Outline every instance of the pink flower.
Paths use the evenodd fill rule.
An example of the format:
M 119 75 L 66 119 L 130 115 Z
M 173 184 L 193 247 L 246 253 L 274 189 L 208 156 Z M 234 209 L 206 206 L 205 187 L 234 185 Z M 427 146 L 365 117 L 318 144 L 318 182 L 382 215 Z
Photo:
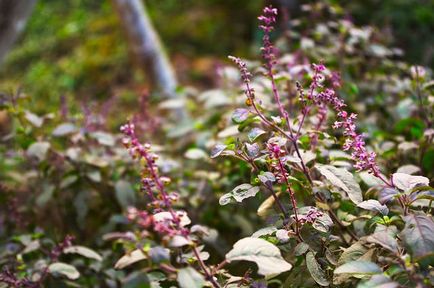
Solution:
M 275 63 L 275 55 L 276 49 L 272 44 L 270 38 L 270 34 L 274 29 L 274 24 L 276 23 L 277 9 L 270 6 L 263 9 L 263 15 L 259 16 L 258 19 L 261 23 L 259 28 L 264 31 L 263 42 L 263 46 L 261 49 L 264 60 L 267 67 L 269 70 Z
M 253 88 L 250 87 L 251 73 L 248 71 L 246 63 L 241 60 L 240 58 L 232 56 L 227 57 L 234 62 L 239 68 L 241 76 L 242 79 L 245 85 L 245 89 L 244 91 L 248 99 L 253 100 L 255 97 Z
M 128 123 L 119 128 L 124 135 L 124 137 L 122 141 L 132 158 L 142 160 L 143 165 L 141 182 L 143 191 L 147 194 L 150 200 L 148 206 L 153 213 L 163 212 L 165 211 L 170 213 L 172 217 L 158 222 L 154 220 L 153 215 L 145 211 L 139 211 L 134 208 L 129 209 L 128 218 L 136 220 L 138 224 L 145 228 L 153 228 L 154 231 L 164 236 L 184 235 L 188 235 L 189 230 L 181 226 L 179 217 L 176 214 L 172 207 L 173 202 L 178 201 L 179 195 L 174 192 L 170 193 L 166 191 L 165 184 L 170 183 L 170 178 L 166 177 L 161 177 L 155 162 L 158 158 L 157 154 L 151 153 L 151 144 L 141 144 L 136 136 L 134 124 Z
M 351 157 L 356 162 L 354 166 L 358 171 L 365 170 L 376 175 L 379 173 L 379 168 L 376 162 L 376 154 L 367 150 L 363 135 L 356 132 L 356 126 L 355 122 L 357 118 L 357 114 L 353 113 L 349 114 L 344 108 L 346 106 L 343 100 L 339 98 L 336 92 L 330 87 L 316 93 L 314 90 L 317 90 L 323 86 L 319 79 L 324 79 L 322 72 L 326 70 L 326 67 L 322 64 L 313 64 L 314 74 L 312 77 L 311 91 L 308 98 L 317 104 L 327 104 L 333 107 L 339 120 L 334 122 L 333 127 L 335 129 L 343 128 L 344 130 L 343 134 L 346 138 L 343 147 L 343 151 L 351 151 Z M 337 87 L 340 85 L 340 81 L 335 74 L 332 74 L 331 80 L 333 87 Z

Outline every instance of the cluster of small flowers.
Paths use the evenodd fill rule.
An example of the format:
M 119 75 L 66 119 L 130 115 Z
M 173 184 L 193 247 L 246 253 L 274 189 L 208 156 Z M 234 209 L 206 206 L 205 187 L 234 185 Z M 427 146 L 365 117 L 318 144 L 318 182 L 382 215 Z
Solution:
M 67 235 L 62 242 L 56 245 L 50 252 L 49 256 L 51 260 L 51 261 L 56 262 L 65 249 L 71 246 L 72 246 L 72 242 L 74 241 L 75 237 L 70 235 Z
M 326 67 L 321 63 L 319 64 L 314 64 L 312 65 L 314 73 L 313 73 L 312 77 L 312 81 L 309 87 L 309 90 L 307 96 L 302 85 L 298 82 L 296 82 L 296 85 L 297 91 L 299 95 L 299 100 L 303 105 L 303 113 L 306 114 L 310 111 L 310 106 L 306 105 L 308 100 L 311 101 L 315 102 L 315 96 L 316 90 L 323 87 L 323 82 L 325 78 L 322 72 L 325 71 Z
M 165 184 L 170 183 L 170 178 L 159 176 L 158 168 L 155 162 L 158 158 L 156 154 L 151 152 L 151 144 L 146 144 L 142 145 L 136 136 L 135 131 L 135 127 L 133 123 L 128 123 L 119 128 L 125 137 L 122 139 L 124 145 L 133 159 L 138 159 L 143 160 L 144 166 L 142 172 L 142 190 L 146 192 L 151 202 L 147 205 L 152 211 L 152 213 L 169 213 L 170 217 L 166 217 L 160 221 L 156 221 L 153 215 L 145 211 L 140 211 L 135 208 L 128 209 L 128 217 L 130 221 L 135 220 L 141 226 L 146 229 L 151 229 L 163 236 L 187 235 L 189 231 L 180 225 L 181 220 L 179 215 L 172 209 L 172 204 L 178 200 L 179 196 L 177 192 L 168 193 L 165 189 Z
M 380 172 L 375 160 L 376 155 L 375 152 L 368 152 L 366 146 L 365 142 L 363 139 L 363 135 L 356 132 L 356 126 L 355 122 L 357 115 L 353 113 L 350 114 L 344 110 L 345 104 L 343 100 L 339 98 L 334 90 L 330 88 L 327 88 L 317 93 L 310 93 L 313 101 L 318 105 L 326 104 L 331 105 L 337 114 L 339 121 L 335 121 L 333 125 L 333 129 L 344 128 L 345 143 L 343 146 L 343 151 L 352 151 L 351 155 L 356 164 L 353 166 L 359 171 L 366 170 L 375 175 Z M 314 74 L 312 81 L 311 87 L 322 87 L 322 84 L 318 84 L 320 77 L 324 78 L 323 71 L 327 68 L 322 64 L 313 64 Z M 340 84 L 340 80 L 336 75 L 332 74 L 331 80 L 334 87 L 338 87 Z
M 244 84 L 245 84 L 245 88 L 244 91 L 248 99 L 253 100 L 255 97 L 254 93 L 254 89 L 250 87 L 251 76 L 252 76 L 250 72 L 248 71 L 246 63 L 241 60 L 240 58 L 232 56 L 227 57 L 234 62 L 239 68 L 240 73 Z
M 177 194 L 167 194 L 164 188 L 164 184 L 170 183 L 170 178 L 166 177 L 160 177 L 158 174 L 158 168 L 155 161 L 159 158 L 157 154 L 151 152 L 151 145 L 147 143 L 143 145 L 140 143 L 135 133 L 135 125 L 131 123 L 127 123 L 120 128 L 125 137 L 121 140 L 133 159 L 142 159 L 144 164 L 142 172 L 142 190 L 147 193 L 151 201 L 149 204 L 156 212 L 162 211 L 164 208 L 171 207 L 173 201 L 175 201 L 179 198 Z
M 139 210 L 137 208 L 133 207 L 128 207 L 127 214 L 127 219 L 130 221 L 134 221 L 140 226 L 145 229 L 147 229 L 153 227 L 154 223 L 153 215 L 148 213 L 147 211 Z
M 37 288 L 42 287 L 42 282 L 46 277 L 49 271 L 47 266 L 43 269 L 38 279 L 34 281 L 27 278 L 28 277 L 21 278 L 17 277 L 16 273 L 10 270 L 6 265 L 0 273 L 0 283 L 4 283 L 10 287 L 14 287 Z M 73 236 L 67 235 L 62 242 L 58 244 L 50 251 L 48 255 L 51 263 L 57 262 L 59 257 L 63 253 L 65 249 L 71 246 L 75 238 Z
M 334 88 L 336 89 L 341 87 L 341 77 L 339 73 L 334 71 L 331 73 L 330 80 L 333 87 Z
M 163 236 L 174 237 L 172 236 L 179 235 L 183 235 L 188 234 L 188 230 L 177 227 L 176 223 L 170 219 L 166 219 L 166 220 L 158 222 L 155 223 L 154 228 L 153 226 L 154 231 Z
M 343 103 L 343 100 L 338 97 L 337 96 L 334 90 L 329 88 L 326 88 L 325 90 L 318 93 L 315 98 L 315 101 L 319 103 L 326 103 L 332 106 L 337 112 L 342 111 L 343 107 L 347 106 Z
M 31 281 L 30 279 L 26 278 L 19 279 L 16 275 L 16 274 L 11 271 L 8 267 L 3 267 L 3 271 L 0 272 L 0 283 L 3 283 L 7 285 L 7 287 L 17 287 L 32 288 L 36 288 L 40 287 L 40 284 L 36 282 Z
M 179 223 L 181 222 L 181 214 L 177 213 L 174 217 L 169 217 L 157 220 L 153 215 L 146 211 L 140 210 L 134 207 L 129 207 L 127 213 L 127 217 L 129 221 L 135 221 L 140 227 L 144 229 L 147 235 L 147 231 L 153 231 L 164 237 L 165 236 L 172 237 L 176 235 L 182 235 L 187 236 L 190 232 L 186 227 L 180 227 Z M 172 219 L 176 219 L 175 221 Z
M 314 100 L 315 96 L 314 94 L 318 88 L 322 88 L 325 77 L 324 78 L 323 72 L 326 68 L 325 67 L 322 63 L 319 64 L 314 64 L 312 65 L 314 72 L 310 86 L 309 95 L 308 93 L 307 98 L 310 100 Z
M 266 65 L 269 70 L 275 64 L 275 49 L 271 42 L 270 38 L 270 34 L 273 29 L 276 22 L 276 17 L 278 13 L 276 8 L 272 8 L 271 6 L 263 8 L 263 15 L 259 16 L 258 20 L 263 23 L 258 27 L 264 31 L 263 42 L 263 46 L 261 49 L 263 57 L 266 61 Z
M 376 153 L 367 151 L 365 142 L 362 134 L 358 134 L 356 131 L 356 127 L 355 122 L 357 115 L 352 112 L 349 116 L 346 111 L 342 110 L 337 114 L 341 121 L 336 121 L 333 125 L 333 129 L 344 128 L 344 136 L 346 137 L 345 142 L 343 146 L 343 150 L 348 151 L 353 150 L 351 155 L 354 161 L 356 161 L 355 168 L 359 171 L 366 170 L 374 174 L 378 174 L 379 169 L 376 163 Z
M 327 112 L 328 112 L 326 103 L 319 103 L 318 108 L 317 121 L 315 125 L 315 129 L 316 131 L 320 131 L 327 118 Z M 341 81 L 339 73 L 335 72 L 332 72 L 330 78 L 331 83 L 333 88 L 336 89 L 340 87 L 341 85 Z M 317 133 L 313 133 L 310 136 L 311 140 L 311 144 L 314 148 L 317 144 L 319 135 Z M 323 72 L 325 68 L 324 65 L 323 65 L 318 68 Z M 315 85 L 320 85 L 322 84 L 317 82 L 319 81 L 317 76 L 315 82 L 316 80 L 317 84 Z M 328 91 L 329 96 L 330 95 L 330 91 Z M 317 65 L 313 67 L 318 67 Z M 339 105 L 341 104 L 336 103 Z
M 280 159 L 286 155 L 286 151 L 281 148 L 277 143 L 268 143 L 266 147 L 269 153 L 269 156 L 272 161 L 271 163 L 271 167 L 273 171 L 277 181 L 280 183 L 285 183 L 287 178 L 289 177 L 289 173 L 286 170 L 281 161 L 283 161 Z
M 324 215 L 323 212 L 322 212 L 317 209 L 313 207 L 311 207 L 305 215 L 301 215 L 299 216 L 299 220 L 300 224 L 310 223 L 310 224 L 314 223 L 316 219 L 323 216 Z

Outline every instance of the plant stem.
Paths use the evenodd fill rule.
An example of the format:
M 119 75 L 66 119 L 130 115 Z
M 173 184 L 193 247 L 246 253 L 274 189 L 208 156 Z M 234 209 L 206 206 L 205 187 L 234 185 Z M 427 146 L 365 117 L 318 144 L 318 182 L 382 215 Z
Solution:
M 217 265 L 213 270 L 213 273 L 211 274 L 214 274 L 221 269 L 227 264 L 228 264 L 227 260 L 226 259 L 224 260 Z
M 283 165 L 283 164 L 279 158 L 277 160 L 279 165 L 280 171 L 284 179 L 287 186 L 287 190 L 288 190 L 293 208 L 294 215 L 295 221 L 295 231 L 298 236 L 299 234 L 299 220 L 297 210 L 297 205 L 294 192 L 293 191 L 291 188 L 289 181 L 286 175 L 286 170 Z
M 261 182 L 264 187 L 270 192 L 274 199 L 277 205 L 283 214 L 285 219 L 289 219 L 289 215 L 288 213 L 281 202 L 276 193 L 275 193 L 271 184 L 267 182 L 267 184 Z M 251 164 L 254 171 L 259 172 L 259 168 L 256 165 L 252 159 L 244 157 L 241 155 L 240 154 L 237 158 L 241 159 Z
M 270 192 L 274 199 L 277 205 L 284 215 L 284 217 L 287 221 L 289 219 L 289 215 L 288 213 L 281 202 L 277 195 L 274 191 L 271 185 L 272 184 L 267 184 L 269 185 L 264 184 L 264 188 L 265 186 L 269 192 Z
M 431 128 L 431 124 L 432 124 L 430 119 L 429 112 L 426 111 L 425 108 L 423 101 L 422 94 L 420 87 L 420 80 L 419 69 L 421 69 L 417 66 L 415 66 L 416 74 L 416 94 L 418 98 L 419 104 L 420 113 L 422 114 L 422 118 L 424 118 L 426 125 L 427 123 L 427 128 Z
M 214 288 L 219 288 L 221 287 L 214 278 L 211 272 L 209 271 L 208 270 L 205 264 L 201 258 L 196 246 L 194 244 L 192 248 L 194 254 L 198 261 L 200 266 L 203 271 L 205 275 L 207 280 L 212 284 Z
M 331 206 L 327 203 L 328 206 L 330 210 L 328 212 L 332 219 L 339 225 L 341 229 L 343 229 L 348 232 L 348 233 L 352 239 L 352 240 L 357 241 L 360 239 L 354 233 L 354 232 L 349 229 L 341 222 L 335 213 L 331 210 Z M 346 240 L 342 237 L 343 241 L 348 244 Z

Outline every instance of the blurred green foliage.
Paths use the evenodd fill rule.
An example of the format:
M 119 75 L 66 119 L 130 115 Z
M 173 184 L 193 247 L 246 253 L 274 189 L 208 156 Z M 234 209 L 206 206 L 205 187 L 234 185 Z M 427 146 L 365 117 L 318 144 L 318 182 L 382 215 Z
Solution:
M 0 72 L 0 86 L 2 91 L 12 92 L 21 85 L 25 91 L 30 91 L 35 99 L 44 99 L 35 103 L 37 110 L 44 110 L 47 103 L 58 106 L 60 95 L 66 94 L 70 97 L 87 98 L 108 98 L 114 88 L 134 83 L 134 77 L 144 77 L 135 74 L 128 59 L 128 48 L 117 17 L 110 1 L 72 0 L 62 1 L 40 0 L 37 5 L 19 42 L 10 53 Z M 246 40 L 254 26 L 255 18 L 250 16 L 260 9 L 260 1 L 148 1 L 149 11 L 155 22 L 155 27 L 161 35 L 170 53 L 179 53 L 193 56 L 197 53 L 222 55 L 230 52 L 246 50 Z M 227 29 L 228 22 L 231 28 Z
M 137 83 L 143 83 L 144 76 L 134 69 L 128 57 L 128 48 L 116 14 L 110 1 L 74 0 L 57 1 L 51 0 L 39 0 L 24 33 L 0 69 L 0 91 L 11 93 L 19 87 L 32 94 L 33 98 L 44 101 L 34 101 L 36 110 L 46 112 L 47 104 L 57 106 L 61 95 L 86 101 L 88 99 L 106 99 L 118 92 L 121 87 L 137 87 Z M 152 19 L 170 55 L 198 59 L 205 56 L 213 55 L 224 59 L 229 54 L 244 56 L 251 56 L 250 49 L 252 42 L 259 40 L 256 24 L 256 16 L 264 2 L 260 0 L 183 0 L 148 0 L 146 4 Z M 329 0 L 328 2 L 339 3 L 346 9 L 346 13 L 360 25 L 373 23 L 390 31 L 397 41 L 391 45 L 404 48 L 408 60 L 413 63 L 433 64 L 432 50 L 431 45 L 433 36 L 430 32 L 434 30 L 433 1 L 413 0 L 388 1 L 370 0 L 359 0 L 353 1 Z M 185 69 L 189 74 L 190 79 L 197 79 L 195 69 Z M 298 1 L 299 5 L 313 1 Z
M 432 67 L 434 64 L 434 51 L 432 47 L 434 40 L 434 12 L 434 1 L 430 0 L 360 0 L 356 1 L 341 1 L 351 13 L 357 24 L 364 24 L 368 23 L 375 26 L 381 27 L 391 33 L 394 41 L 394 45 L 402 48 L 405 52 L 407 61 Z
M 3 84 L 3 89 L 15 89 L 17 85 L 22 85 L 26 91 L 31 91 L 34 98 L 45 100 L 34 102 L 39 105 L 58 104 L 60 95 L 75 92 L 82 95 L 92 95 L 92 97 L 107 93 L 112 85 L 116 85 L 116 82 L 125 79 L 127 55 L 125 42 L 119 41 L 121 36 L 116 17 L 112 12 L 108 1 L 98 2 L 86 0 L 54 1 L 39 1 L 29 21 L 21 41 L 9 55 L 7 62 L 2 72 Z
M 225 57 L 227 55 L 235 53 L 241 53 L 245 54 L 248 43 L 256 29 L 257 22 L 256 16 L 262 7 L 263 1 L 257 0 L 209 0 L 205 1 L 197 0 L 187 0 L 183 1 L 173 0 L 160 1 L 160 0 L 145 1 L 148 6 L 156 28 L 161 35 L 165 42 L 168 50 L 172 53 L 184 53 L 190 56 L 208 54 L 213 54 Z

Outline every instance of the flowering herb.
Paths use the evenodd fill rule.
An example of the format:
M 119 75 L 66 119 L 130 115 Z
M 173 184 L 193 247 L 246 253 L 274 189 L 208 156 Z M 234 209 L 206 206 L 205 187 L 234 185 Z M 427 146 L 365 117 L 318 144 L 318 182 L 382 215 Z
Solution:
M 172 204 L 178 200 L 178 194 L 174 192 L 170 193 L 166 190 L 166 184 L 170 183 L 170 178 L 160 176 L 156 162 L 158 156 L 151 151 L 151 144 L 146 144 L 142 145 L 139 141 L 135 133 L 135 126 L 131 123 L 127 123 L 121 127 L 120 131 L 124 134 L 123 143 L 132 158 L 138 160 L 144 165 L 141 174 L 142 189 L 148 196 L 150 200 L 148 206 L 152 214 L 145 211 L 140 211 L 134 208 L 129 208 L 128 219 L 137 221 L 141 228 L 155 231 L 175 247 L 187 245 L 190 246 L 193 253 L 206 280 L 210 282 L 214 287 L 220 287 L 212 274 L 212 271 L 205 264 L 200 255 L 199 251 L 192 235 L 192 231 L 186 227 L 190 222 L 184 223 L 182 218 L 188 218 L 184 212 L 180 211 L 175 211 Z M 176 269 L 169 266 L 161 266 L 170 272 Z
M 381 172 L 376 153 L 369 150 L 362 134 L 357 131 L 357 114 L 348 112 L 346 103 L 338 96 L 338 89 L 343 85 L 338 73 L 329 71 L 323 63 L 312 64 L 311 82 L 306 90 L 300 82 L 295 83 L 298 94 L 300 114 L 296 115 L 288 113 L 280 96 L 280 86 L 275 76 L 276 70 L 282 69 L 276 56 L 276 50 L 270 40 L 270 34 L 276 21 L 277 10 L 267 6 L 260 17 L 260 29 L 264 32 L 262 54 L 267 77 L 270 81 L 270 91 L 280 117 L 273 116 L 273 111 L 268 111 L 255 94 L 254 87 L 254 77 L 243 60 L 232 56 L 228 57 L 239 67 L 249 114 L 255 116 L 235 122 L 241 127 L 254 126 L 251 131 L 262 130 L 269 138 L 254 139 L 255 145 L 264 148 L 259 155 L 252 158 L 236 157 L 247 162 L 258 176 L 259 181 L 272 196 L 257 210 L 262 212 L 264 205 L 276 204 L 284 220 L 282 224 L 276 224 L 276 237 L 281 241 L 288 242 L 288 238 L 294 237 L 296 247 L 306 247 L 304 252 L 294 252 L 303 254 L 310 250 L 306 255 L 306 265 L 313 279 L 322 286 L 328 286 L 332 281 L 325 271 L 326 267 L 331 267 L 337 264 L 328 261 L 314 248 L 310 246 L 308 239 L 318 237 L 318 233 L 327 233 L 322 235 L 330 242 L 333 233 L 338 233 L 342 246 L 359 245 L 361 234 L 352 230 L 347 221 L 329 202 L 334 197 L 323 190 L 331 188 L 321 183 L 321 175 L 328 180 L 332 187 L 346 193 L 347 197 L 361 208 L 388 214 L 389 209 L 376 200 L 363 201 L 362 191 L 351 174 L 345 169 L 318 163 L 311 166 L 307 166 L 309 160 L 303 155 L 312 154 L 321 149 L 319 136 L 325 128 L 328 115 L 328 107 L 333 111 L 336 118 L 332 129 L 343 129 L 344 142 L 342 146 L 342 152 L 350 152 L 356 172 L 365 171 L 378 179 L 380 193 L 388 193 L 387 199 L 396 199 L 408 219 L 417 215 L 410 212 L 411 200 L 397 190 L 404 189 L 393 179 L 404 177 L 404 182 L 415 181 L 414 188 L 429 184 L 426 177 L 393 174 L 388 180 Z M 382 225 L 396 228 L 388 216 L 378 221 L 376 232 L 368 238 L 368 242 L 378 244 L 387 250 L 389 246 L 379 239 L 387 234 L 391 241 L 397 241 L 395 233 L 381 231 Z M 363 270 L 363 264 L 341 261 L 341 266 L 334 271 L 335 284 L 342 283 L 349 278 L 342 277 L 340 273 L 358 273 Z M 407 273 L 407 277 L 423 286 L 423 279 L 408 269 L 414 269 L 414 262 L 403 263 L 402 257 L 409 257 L 404 250 L 394 250 L 397 264 Z M 298 199 L 302 192 L 311 194 L 318 207 L 305 207 Z M 421 216 L 426 224 L 423 234 L 434 234 L 434 222 L 430 216 Z M 285 207 L 289 205 L 284 201 L 285 189 L 288 193 L 293 216 L 289 219 Z M 310 130 L 314 132 L 308 132 L 310 142 L 304 142 L 301 148 L 303 133 Z M 382 273 L 376 264 L 369 262 L 373 269 Z M 383 281 L 396 282 L 385 276 Z M 307 122 L 309 118 L 315 119 L 311 124 Z M 434 249 L 434 243 L 429 243 L 430 249 Z M 231 153 L 219 154 L 223 156 L 231 156 Z M 273 236 L 273 231 L 263 234 Z M 408 227 L 401 232 L 409 233 Z M 315 170 L 319 171 L 320 175 L 316 174 Z M 320 264 L 319 259 L 324 262 Z
M 83 115 L 77 117 L 68 111 L 70 104 L 63 98 L 59 118 L 53 115 L 39 116 L 21 107 L 23 95 L 0 95 L 0 102 L 20 124 L 4 141 L 13 148 L 6 148 L 0 184 L 0 208 L 1 264 L 0 283 L 13 287 L 108 286 L 193 287 L 379 287 L 431 287 L 434 280 L 434 223 L 432 215 L 433 189 L 430 184 L 433 149 L 431 70 L 417 66 L 409 67 L 402 63 L 392 69 L 394 51 L 382 46 L 373 29 L 356 27 L 347 19 L 323 22 L 320 13 L 337 15 L 337 9 L 324 4 L 304 6 L 311 15 L 290 29 L 309 28 L 284 35 L 291 40 L 290 51 L 278 51 L 271 39 L 278 17 L 278 9 L 266 6 L 258 20 L 262 38 L 262 64 L 256 64 L 230 55 L 237 68 L 220 66 L 219 87 L 195 97 L 194 90 L 181 89 L 188 97 L 188 111 L 201 116 L 199 121 L 185 121 L 168 132 L 170 139 L 160 139 L 159 127 L 171 124 L 164 116 L 142 113 L 121 127 L 122 135 L 107 133 L 108 111 L 114 100 L 108 102 L 96 113 L 94 105 L 83 105 Z M 87 247 L 74 245 L 70 236 L 57 244 L 40 231 L 40 224 L 44 229 L 54 226 L 56 231 L 83 232 L 76 238 L 101 249 L 101 230 L 105 241 L 115 241 L 111 249 L 105 244 L 101 254 Z M 366 96 L 384 94 L 380 118 L 376 104 L 365 100 L 355 104 L 350 100 L 366 93 Z M 382 137 L 366 137 L 360 125 L 371 117 L 380 123 L 372 123 Z M 172 99 L 160 105 L 162 109 L 178 109 L 185 99 Z M 148 141 L 165 143 L 161 146 L 140 143 L 142 132 L 153 137 Z M 146 92 L 140 108 L 147 109 L 149 99 Z M 131 181 L 140 178 L 137 196 Z M 85 258 L 71 262 L 72 253 Z M 121 140 L 126 149 L 118 149 L 116 140 Z M 181 161 L 175 153 L 186 150 Z M 131 163 L 141 165 L 139 174 Z M 195 224 L 197 220 L 216 229 Z M 42 224 L 30 218 L 43 218 Z M 386 132 L 382 125 L 394 128 Z

